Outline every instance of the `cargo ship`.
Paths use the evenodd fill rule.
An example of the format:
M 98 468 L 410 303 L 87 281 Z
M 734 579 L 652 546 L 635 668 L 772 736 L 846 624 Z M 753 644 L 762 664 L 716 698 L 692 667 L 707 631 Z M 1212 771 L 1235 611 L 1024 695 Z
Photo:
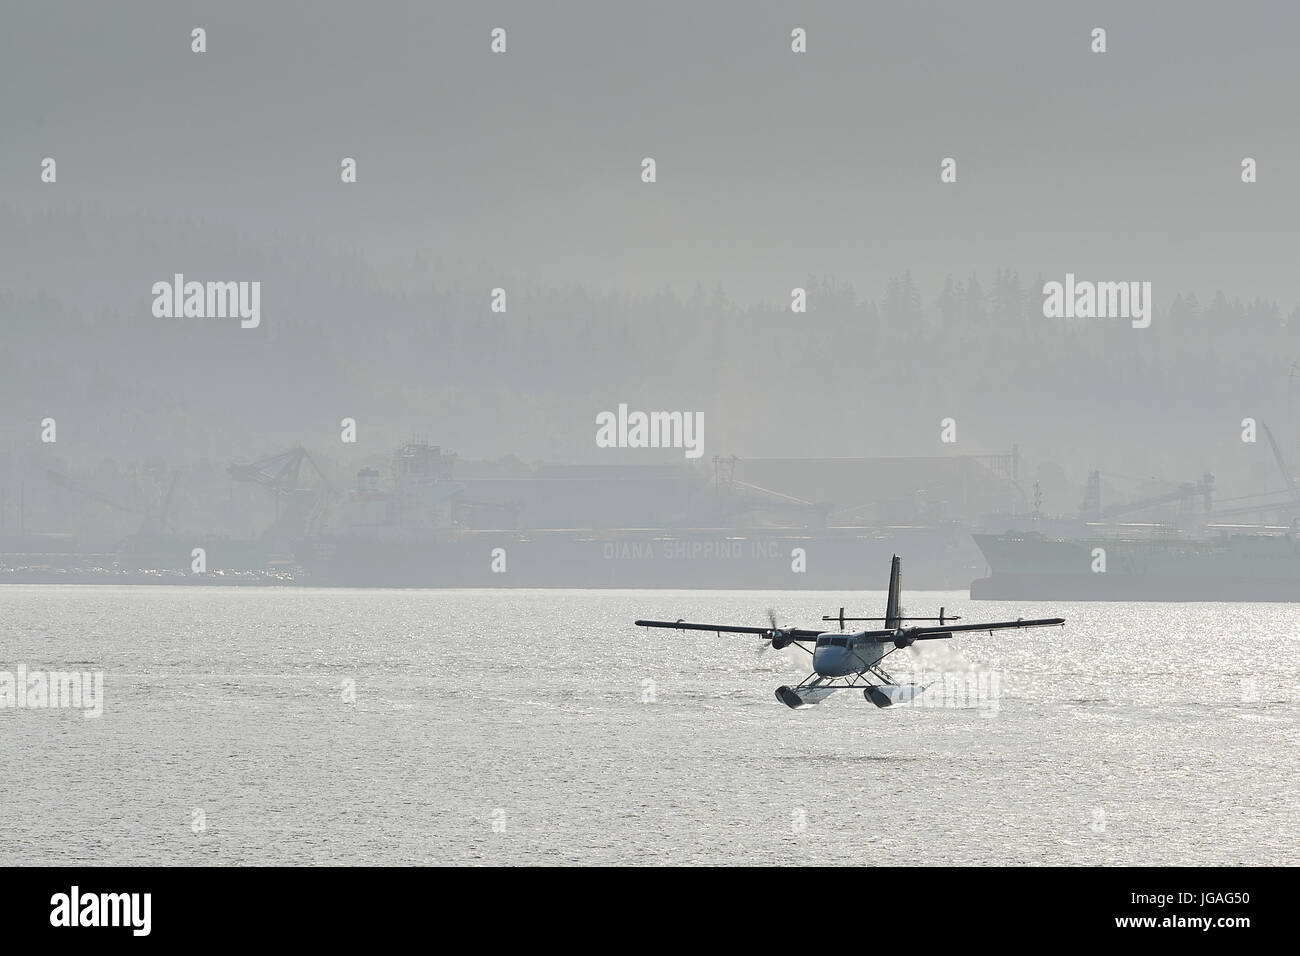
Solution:
M 909 555 L 909 572 L 923 587 L 958 588 L 962 580 L 955 534 L 928 528 L 830 528 L 814 532 L 766 529 L 619 529 L 593 531 L 579 529 L 396 531 L 381 533 L 355 530 L 302 540 L 294 552 L 305 573 L 301 583 L 320 586 L 383 587 L 693 588 L 862 590 L 871 573 L 898 552 Z
M 513 477 L 452 474 L 456 457 L 426 443 L 412 443 L 399 448 L 393 457 L 391 482 L 382 482 L 377 468 L 360 469 L 354 486 L 320 501 L 306 520 L 305 532 L 292 546 L 306 585 L 366 587 L 708 588 L 861 590 L 896 553 L 907 554 L 910 588 L 963 589 L 979 568 L 979 555 L 957 522 L 877 524 L 837 523 L 835 508 L 737 480 L 731 472 L 735 460 L 716 460 L 713 481 L 678 466 L 548 466 Z
M 1246 532 L 1210 526 L 1194 535 L 1178 531 L 1097 533 L 1086 537 L 1054 537 L 1031 531 L 971 535 L 992 573 L 970 584 L 971 599 L 1007 600 L 1152 601 L 1183 602 L 1199 601 L 1300 602 L 1300 541 L 1293 527 L 1267 527 Z

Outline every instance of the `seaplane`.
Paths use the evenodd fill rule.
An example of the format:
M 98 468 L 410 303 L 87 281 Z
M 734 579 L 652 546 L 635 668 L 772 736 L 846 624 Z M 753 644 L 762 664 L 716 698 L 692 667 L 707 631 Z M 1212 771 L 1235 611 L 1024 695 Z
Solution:
M 813 671 L 798 685 L 777 687 L 775 697 L 794 710 L 817 704 L 836 691 L 861 689 L 864 698 L 880 708 L 912 701 L 927 689 L 915 683 L 899 684 L 880 665 L 890 655 L 919 641 L 945 639 L 957 633 L 1065 625 L 1064 618 L 1027 619 L 971 624 L 949 624 L 960 616 L 945 616 L 942 606 L 937 617 L 906 616 L 901 605 L 901 560 L 896 554 L 892 560 L 885 614 L 884 618 L 845 617 L 843 606 L 837 615 L 822 616 L 823 622 L 838 621 L 839 631 L 777 627 L 775 612 L 769 611 L 769 627 L 703 624 L 672 621 L 636 620 L 635 626 L 752 635 L 766 642 L 763 646 L 781 649 L 793 645 L 811 654 Z M 844 633 L 848 623 L 883 622 L 883 629 Z M 935 625 L 912 625 L 915 621 L 939 622 Z

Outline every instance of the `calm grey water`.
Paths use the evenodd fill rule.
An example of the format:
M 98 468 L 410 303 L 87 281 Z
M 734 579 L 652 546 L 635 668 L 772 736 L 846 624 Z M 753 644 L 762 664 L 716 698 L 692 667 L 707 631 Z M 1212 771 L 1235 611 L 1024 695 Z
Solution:
M 880 614 L 884 593 L 440 591 L 0 586 L 0 669 L 104 671 L 104 716 L 87 721 L 77 710 L 0 709 L 0 864 L 539 863 L 902 863 L 1252 864 L 1300 862 L 1300 637 L 1300 605 L 973 604 L 957 593 L 906 595 L 913 614 L 942 605 L 972 620 L 1063 615 L 1067 628 L 962 637 L 907 652 L 922 669 L 997 678 L 997 705 L 878 709 L 849 691 L 797 713 L 777 703 L 772 689 L 804 676 L 807 657 L 794 649 L 759 654 L 754 639 L 638 630 L 629 622 L 639 616 L 763 624 L 768 605 L 787 623 L 809 626 L 844 603 L 863 614 Z

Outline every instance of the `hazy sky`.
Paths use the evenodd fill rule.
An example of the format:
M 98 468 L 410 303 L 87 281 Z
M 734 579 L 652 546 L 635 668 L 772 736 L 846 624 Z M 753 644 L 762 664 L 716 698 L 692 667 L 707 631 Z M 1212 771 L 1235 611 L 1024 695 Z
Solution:
M 362 254 L 382 268 L 391 260 L 427 257 L 440 278 L 507 277 L 548 286 L 578 282 L 603 290 L 722 288 L 737 300 L 782 299 L 809 274 L 846 280 L 875 297 L 889 276 L 910 267 L 929 296 L 943 277 L 1010 267 L 1026 276 L 1151 280 L 1161 305 L 1178 289 L 1277 298 L 1287 312 L 1300 298 L 1295 258 L 1300 169 L 1294 45 L 1300 8 L 1290 3 L 622 3 L 311 2 L 8 3 L 0 32 L 0 199 L 26 212 L 87 207 L 233 225 L 257 240 L 288 236 Z M 38 182 L 44 156 L 58 161 L 57 189 Z M 338 182 L 343 156 L 358 159 L 359 183 Z M 958 183 L 939 184 L 939 161 L 957 159 Z M 1242 157 L 1259 161 L 1259 183 L 1240 183 Z M 1090 30 L 1107 28 L 1109 53 L 1090 53 Z M 489 31 L 508 30 L 507 54 L 489 53 Z M 808 53 L 790 53 L 790 29 L 808 30 Z M 208 30 L 208 53 L 189 52 L 193 26 Z M 640 160 L 657 159 L 658 183 L 640 183 Z

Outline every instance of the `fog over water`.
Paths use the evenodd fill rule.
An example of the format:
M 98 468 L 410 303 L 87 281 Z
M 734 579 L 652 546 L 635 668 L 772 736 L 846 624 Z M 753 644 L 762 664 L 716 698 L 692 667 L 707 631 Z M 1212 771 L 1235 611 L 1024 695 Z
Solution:
M 1244 415 L 1272 421 L 1296 449 L 1291 366 L 1300 353 L 1293 208 L 1300 199 L 1300 136 L 1291 122 L 1294 9 L 1274 3 L 1099 4 L 1083 10 L 1037 4 L 536 4 L 134 4 L 97 8 L 42 3 L 10 10 L 0 48 L 5 144 L 0 154 L 0 304 L 6 346 L 0 369 L 0 449 L 30 459 L 31 420 L 60 420 L 59 462 L 83 468 L 159 457 L 185 470 L 304 443 L 344 474 L 417 434 L 473 457 L 606 461 L 680 460 L 680 454 L 598 450 L 593 416 L 620 403 L 705 413 L 709 456 L 989 454 L 1020 444 L 1032 465 L 1059 465 L 1079 487 L 1092 467 L 1183 482 L 1207 469 L 1249 492 L 1276 478 L 1271 458 L 1237 436 Z M 1151 282 L 1156 315 L 1145 331 L 1121 321 L 1044 319 L 1042 285 L 1070 273 L 1088 281 Z M 155 319 L 150 286 L 180 272 L 192 280 L 261 282 L 262 325 L 247 331 L 224 319 Z M 361 423 L 357 447 L 339 448 L 337 423 L 346 415 Z M 939 445 L 939 420 L 958 418 L 958 446 Z M 489 31 L 508 29 L 508 53 L 491 54 Z M 808 312 L 790 313 L 792 288 L 808 289 Z M 208 52 L 190 52 L 189 31 L 205 26 Z M 58 160 L 57 184 L 40 181 L 41 158 Z M 1091 53 L 1091 29 L 1107 28 L 1108 52 Z M 491 289 L 506 289 L 509 312 L 489 311 Z M 789 51 L 793 27 L 807 30 L 808 53 Z M 357 160 L 357 183 L 340 183 L 342 158 Z M 1258 182 L 1241 183 L 1242 157 L 1258 162 Z M 957 182 L 940 183 L 940 162 L 956 159 Z M 658 162 L 656 183 L 639 178 L 645 156 Z

